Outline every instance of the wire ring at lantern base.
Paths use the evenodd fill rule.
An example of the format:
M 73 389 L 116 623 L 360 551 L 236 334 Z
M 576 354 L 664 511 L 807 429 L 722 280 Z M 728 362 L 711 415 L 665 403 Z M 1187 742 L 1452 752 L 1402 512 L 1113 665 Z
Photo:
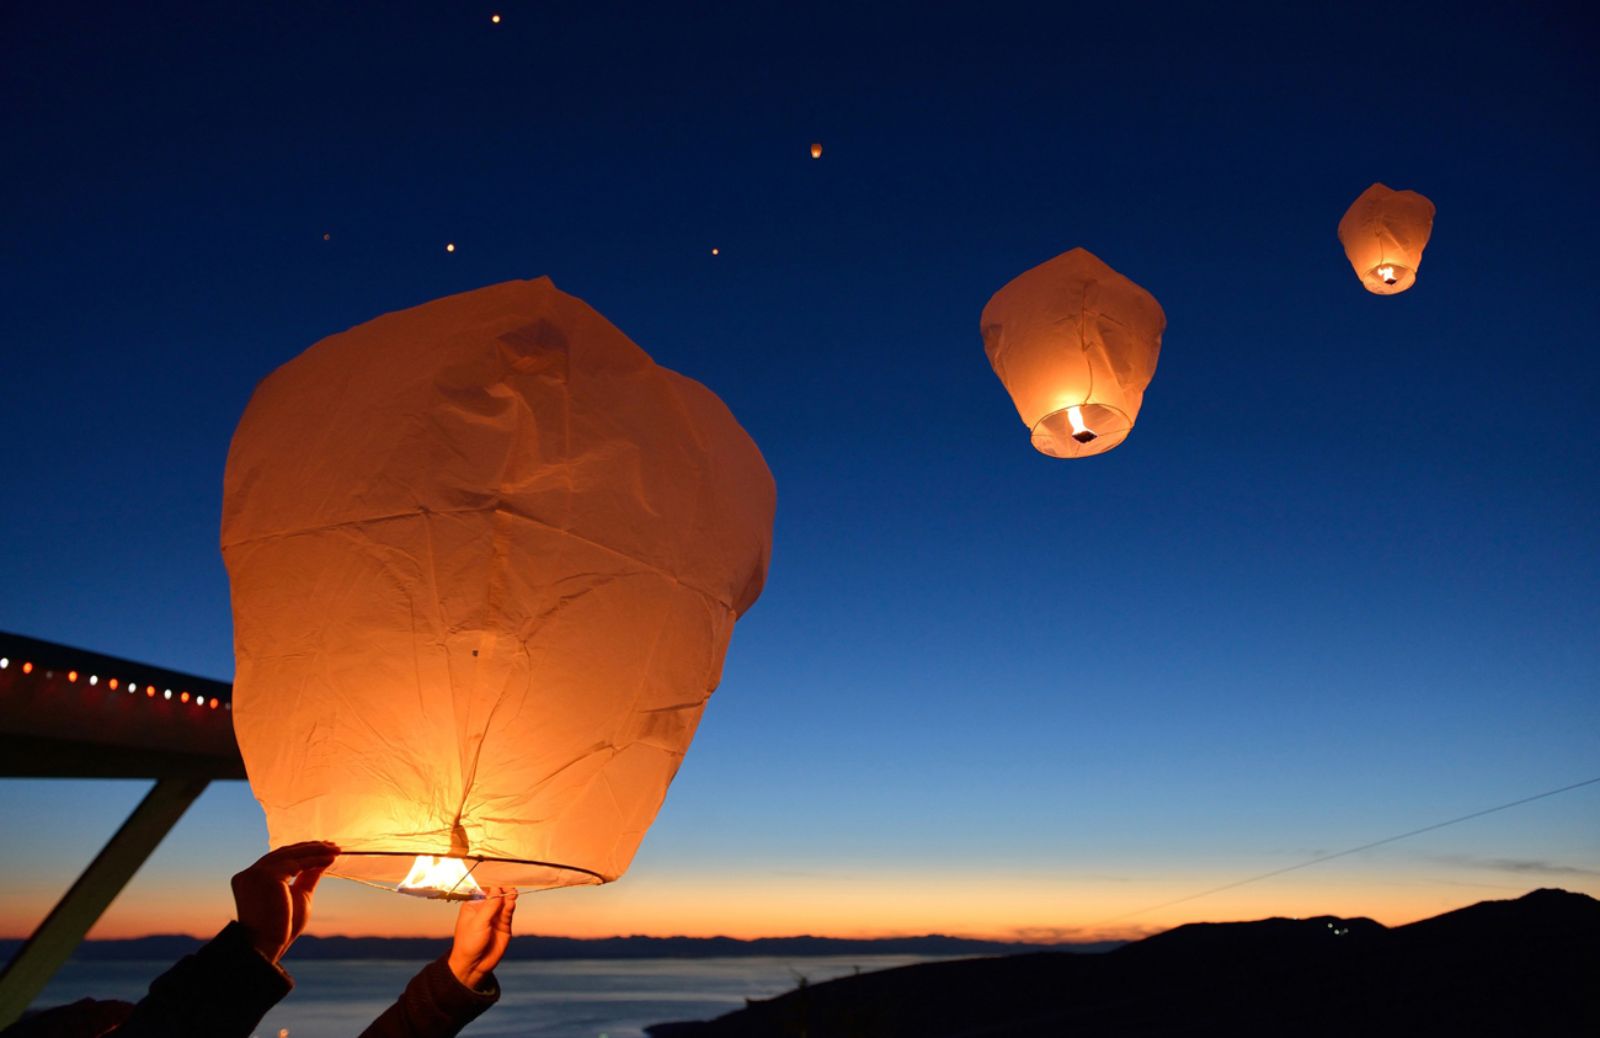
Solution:
M 1363 286 L 1371 293 L 1382 295 L 1391 295 L 1406 291 L 1415 284 L 1417 275 L 1415 270 L 1402 264 L 1390 262 L 1376 264 L 1361 276 Z M 1388 271 L 1387 277 L 1379 271 Z
M 587 868 L 559 863 L 528 859 L 517 859 L 471 855 L 453 855 L 435 850 L 379 851 L 341 850 L 338 857 L 389 857 L 410 859 L 424 854 L 436 857 L 451 857 L 472 864 L 471 869 L 475 873 L 478 866 L 487 863 L 518 865 L 551 870 L 584 876 L 589 878 L 577 883 L 561 884 L 557 886 L 602 885 L 609 881 L 603 875 Z M 330 875 L 393 893 L 397 890 L 400 881 L 382 882 L 360 876 L 344 874 L 337 870 L 337 858 L 335 864 L 327 873 Z M 524 886 L 540 889 L 553 889 L 555 885 L 500 883 L 486 882 L 490 886 Z
M 1058 409 L 1043 416 L 1032 428 L 1031 441 L 1035 449 L 1051 457 L 1062 458 L 1084 457 L 1106 452 L 1121 443 L 1132 429 L 1133 423 L 1121 409 L 1106 404 L 1086 403 Z M 1090 436 L 1079 433 L 1068 413 L 1077 409 L 1078 423 L 1085 427 Z

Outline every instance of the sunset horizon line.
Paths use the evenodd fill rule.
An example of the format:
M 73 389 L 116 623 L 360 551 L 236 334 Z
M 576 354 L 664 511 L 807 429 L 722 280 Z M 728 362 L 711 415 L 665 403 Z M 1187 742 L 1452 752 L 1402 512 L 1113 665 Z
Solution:
M 935 938 L 990 943 L 1038 946 L 1134 941 L 1174 927 L 1213 920 L 1196 920 L 1124 935 L 1090 936 L 1052 939 L 1002 935 L 987 936 L 936 930 L 858 934 L 782 932 L 743 936 L 722 932 L 710 934 L 674 933 L 615 933 L 587 936 L 563 933 L 516 933 L 512 939 L 554 939 L 591 942 L 622 940 L 686 940 L 707 941 L 726 940 L 747 943 L 768 940 L 884 941 L 929 939 Z M 306 932 L 300 938 L 363 940 L 448 940 L 450 934 L 406 933 L 324 933 Z M 165 931 L 123 936 L 88 936 L 82 943 L 107 943 L 162 939 L 208 940 L 216 934 L 179 931 Z M 0 934 L 0 941 L 27 941 L 31 934 Z
M 1177 918 L 1158 917 L 1145 922 L 1123 918 L 1104 918 L 1082 925 L 1012 925 L 998 929 L 868 928 L 827 932 L 767 931 L 642 931 L 587 934 L 568 932 L 516 933 L 513 939 L 549 939 L 589 942 L 640 940 L 674 940 L 751 942 L 794 940 L 872 941 L 943 939 L 1036 947 L 1132 942 L 1190 925 L 1258 922 L 1279 919 L 1366 919 L 1390 929 L 1461 911 L 1481 903 L 1515 901 L 1547 889 L 1594 898 L 1600 894 L 1577 885 L 1564 886 L 1534 883 L 1525 888 L 1506 888 L 1502 896 L 1470 897 L 1445 905 L 1396 907 L 1376 904 L 1366 910 L 1344 911 L 1282 906 L 1255 912 L 1221 909 L 1218 913 Z M 432 933 L 411 931 L 397 933 L 317 932 L 314 928 L 301 936 L 323 939 L 368 940 L 449 940 L 449 930 Z M 107 943 L 176 938 L 205 941 L 215 932 L 202 926 L 203 932 L 176 930 L 85 937 L 85 943 Z M 26 942 L 28 935 L 14 932 L 0 936 L 0 941 Z

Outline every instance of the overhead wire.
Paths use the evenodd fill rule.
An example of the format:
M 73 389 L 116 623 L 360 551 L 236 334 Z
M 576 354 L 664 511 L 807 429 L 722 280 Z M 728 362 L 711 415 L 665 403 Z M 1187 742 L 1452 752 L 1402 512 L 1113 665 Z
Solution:
M 1381 846 L 1580 788 L 1600 782 L 1600 775 L 1595 777 L 1439 822 L 1335 852 L 1317 856 L 1301 862 L 1241 879 L 1195 893 L 1100 920 L 1091 926 L 1098 926 L 1184 903 Z

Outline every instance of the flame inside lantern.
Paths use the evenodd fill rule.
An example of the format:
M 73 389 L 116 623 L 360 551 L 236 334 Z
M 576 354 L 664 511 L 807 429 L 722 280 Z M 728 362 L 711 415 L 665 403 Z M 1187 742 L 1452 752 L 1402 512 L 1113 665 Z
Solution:
M 1068 408 L 1066 413 L 1072 429 L 1072 437 L 1080 443 L 1088 443 L 1096 438 L 1096 433 L 1089 429 L 1083 419 L 1081 406 L 1075 405 Z
M 1387 284 L 1392 285 L 1396 283 L 1398 279 L 1395 269 L 1392 265 L 1383 265 L 1375 268 L 1375 274 Z
M 401 893 L 424 898 L 457 901 L 482 900 L 486 896 L 473 878 L 465 862 L 461 859 L 442 856 L 418 855 L 411 869 L 396 890 Z

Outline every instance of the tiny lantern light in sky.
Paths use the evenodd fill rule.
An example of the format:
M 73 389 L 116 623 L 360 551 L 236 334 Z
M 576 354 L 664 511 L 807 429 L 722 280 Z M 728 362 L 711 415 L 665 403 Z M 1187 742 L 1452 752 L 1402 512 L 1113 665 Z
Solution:
M 448 253 L 453 253 L 456 249 L 456 245 L 452 242 L 446 244 L 445 251 Z
M 823 150 L 822 146 L 820 142 L 813 142 L 810 146 L 810 154 L 813 159 L 818 159 L 822 156 Z
M 1414 191 L 1395 191 L 1380 183 L 1374 183 L 1354 201 L 1338 224 L 1338 235 L 1353 269 L 1369 292 L 1381 295 L 1392 295 L 1408 290 L 1415 282 L 1423 251 L 1431 234 L 1436 209 L 1428 198 Z
M 343 848 L 329 873 L 427 896 L 472 897 L 477 884 L 545 888 L 609 882 L 624 873 L 663 800 L 719 677 L 735 621 L 757 599 L 766 575 L 775 502 L 774 482 L 757 447 L 712 391 L 659 365 L 593 309 L 543 279 L 498 284 L 381 317 L 317 343 L 261 382 L 240 421 L 226 464 L 221 545 L 231 584 L 237 666 L 232 707 L 238 742 L 274 848 L 316 838 Z
M 1155 297 L 1083 248 L 1074 248 L 1022 274 L 994 294 L 981 314 L 981 332 L 990 363 L 1007 390 L 1038 451 L 1057 458 L 1083 457 L 1108 451 L 1124 440 L 1138 418 L 1144 392 L 1156 368 L 1166 317 Z
M 491 15 L 491 22 L 494 24 L 500 24 L 502 19 L 500 13 L 495 13 Z

